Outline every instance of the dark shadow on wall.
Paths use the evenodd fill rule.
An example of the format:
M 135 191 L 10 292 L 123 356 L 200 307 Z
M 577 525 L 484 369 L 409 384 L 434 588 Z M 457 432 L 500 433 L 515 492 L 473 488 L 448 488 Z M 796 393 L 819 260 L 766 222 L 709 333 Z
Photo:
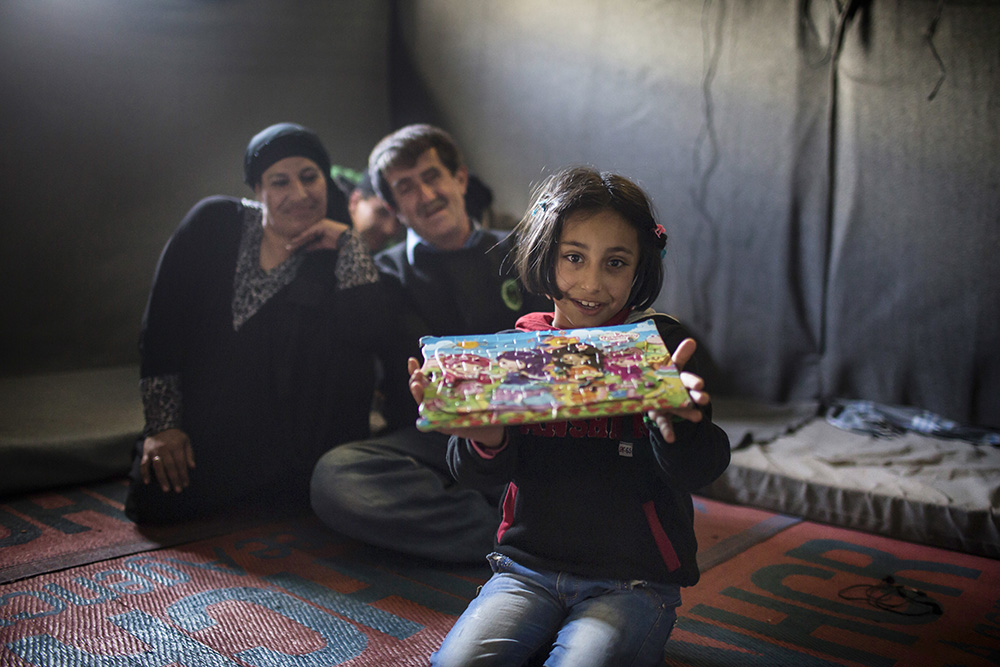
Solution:
M 442 122 L 443 114 L 430 95 L 421 73 L 416 65 L 413 50 L 413 35 L 404 27 L 413 23 L 409 21 L 406 6 L 398 0 L 390 0 L 388 54 L 389 114 L 393 129 L 415 123 L 428 123 L 437 125 Z

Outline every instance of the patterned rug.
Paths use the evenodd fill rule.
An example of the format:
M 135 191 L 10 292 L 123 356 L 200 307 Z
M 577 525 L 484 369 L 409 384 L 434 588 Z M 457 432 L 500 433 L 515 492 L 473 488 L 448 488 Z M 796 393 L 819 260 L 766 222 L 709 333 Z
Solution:
M 0 584 L 23 578 L 115 557 L 182 543 L 224 533 L 234 528 L 232 522 L 193 522 L 181 525 L 140 529 L 124 515 L 124 505 L 127 483 L 120 480 L 30 494 L 22 497 L 9 498 L 0 503 Z
M 114 502 L 115 489 L 90 487 L 36 496 L 30 501 L 51 511 L 47 515 L 17 502 L 4 505 L 6 533 L 0 531 L 0 567 L 24 575 L 0 585 L 0 666 L 54 665 L 121 666 L 424 665 L 489 572 L 487 566 L 458 567 L 432 563 L 361 545 L 333 534 L 312 518 L 242 527 L 206 537 L 196 533 L 209 527 L 180 527 L 171 535 L 150 536 L 73 493 Z M 699 585 L 685 590 L 678 623 L 668 647 L 668 665 L 1000 665 L 1000 562 L 801 521 L 759 510 L 696 498 L 696 520 L 703 577 Z M 25 551 L 33 542 L 40 556 L 33 560 Z M 11 515 L 17 519 L 24 533 L 11 531 Z
M 920 665 L 1000 665 L 1000 561 L 934 548 L 808 522 L 798 522 L 704 573 L 698 585 L 684 591 L 678 623 L 668 645 L 669 665 L 792 665 L 805 667 L 834 665 L 899 666 Z

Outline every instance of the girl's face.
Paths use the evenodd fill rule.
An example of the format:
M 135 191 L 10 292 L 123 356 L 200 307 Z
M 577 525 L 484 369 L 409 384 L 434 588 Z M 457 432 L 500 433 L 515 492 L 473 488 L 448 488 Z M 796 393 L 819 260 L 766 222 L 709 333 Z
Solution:
M 507 357 L 497 358 L 497 364 L 501 369 L 511 371 L 518 371 L 523 369 L 527 366 L 525 363 L 516 359 Z
M 589 358 L 588 356 L 576 353 L 569 353 L 563 355 L 561 358 L 562 363 L 569 366 L 582 365 L 586 364 Z
M 255 190 L 258 200 L 266 207 L 265 227 L 282 238 L 292 238 L 325 217 L 327 202 L 326 180 L 319 166 L 310 159 L 299 156 L 291 156 L 278 161 L 265 170 Z
M 558 246 L 555 268 L 557 286 L 564 297 L 554 301 L 554 325 L 559 328 L 577 328 L 601 326 L 626 306 L 631 290 L 639 258 L 638 233 L 620 214 L 610 210 L 603 210 L 595 213 L 585 211 L 572 214 L 565 220 Z

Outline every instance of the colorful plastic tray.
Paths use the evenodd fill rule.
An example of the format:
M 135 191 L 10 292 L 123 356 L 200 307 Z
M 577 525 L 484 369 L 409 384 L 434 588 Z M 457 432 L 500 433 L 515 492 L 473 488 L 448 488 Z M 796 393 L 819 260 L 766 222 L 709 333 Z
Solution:
M 430 381 L 419 409 L 418 428 L 426 431 L 447 428 L 501 424 L 526 424 L 640 413 L 646 410 L 686 405 L 690 401 L 677 370 L 652 320 L 610 327 L 472 336 L 422 337 L 423 371 Z

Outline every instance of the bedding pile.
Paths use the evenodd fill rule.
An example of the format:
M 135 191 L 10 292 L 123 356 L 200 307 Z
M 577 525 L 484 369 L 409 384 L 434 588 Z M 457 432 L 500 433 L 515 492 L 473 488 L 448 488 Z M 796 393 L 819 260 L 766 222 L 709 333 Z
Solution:
M 1000 498 L 1000 447 L 978 444 L 990 436 L 989 432 L 979 433 L 974 441 L 934 436 L 899 426 L 889 429 L 882 426 L 866 433 L 853 419 L 854 430 L 833 425 L 844 422 L 842 409 L 832 408 L 824 415 L 817 405 L 770 406 L 716 398 L 715 421 L 728 431 L 734 446 L 730 468 L 704 492 L 714 498 L 896 538 L 995 558 L 1000 557 L 1000 520 L 997 503 Z

